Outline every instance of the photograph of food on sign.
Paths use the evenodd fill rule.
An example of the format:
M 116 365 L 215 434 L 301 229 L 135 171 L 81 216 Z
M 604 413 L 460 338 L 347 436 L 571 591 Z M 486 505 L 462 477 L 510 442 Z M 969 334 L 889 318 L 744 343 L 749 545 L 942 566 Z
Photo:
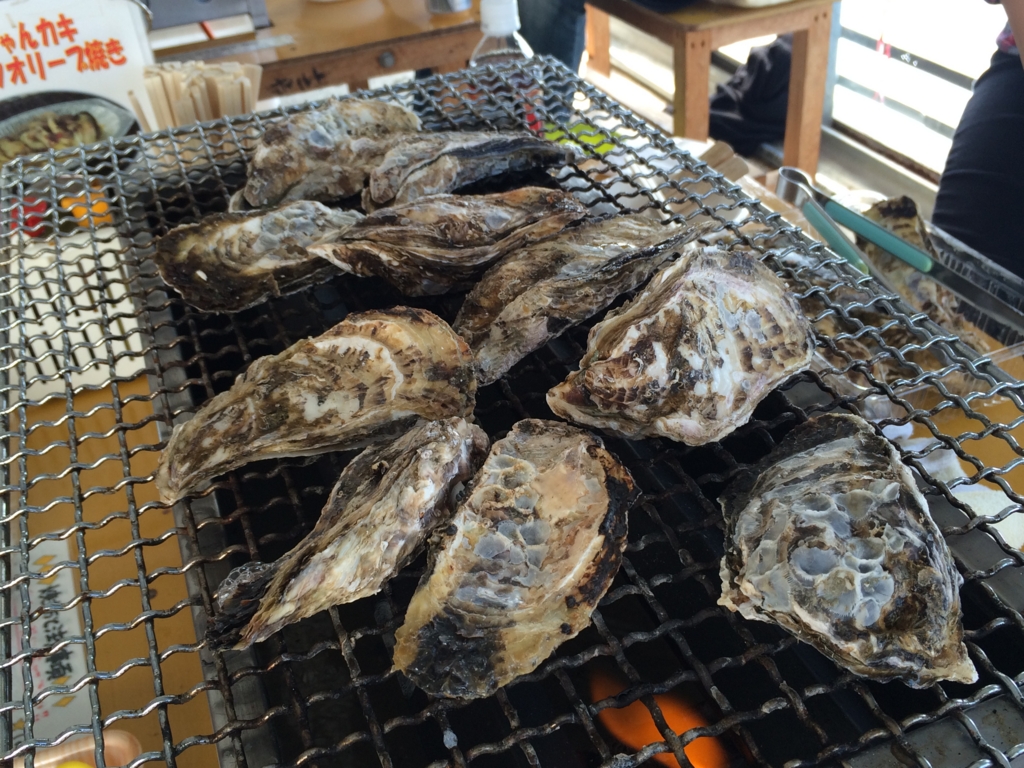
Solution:
M 0 163 L 42 152 L 65 149 L 139 131 L 137 113 L 145 116 L 150 108 L 146 97 L 142 69 L 153 61 L 146 39 L 146 22 L 141 8 L 130 0 L 89 0 L 73 3 L 63 0 L 7 0 L 0 5 L 4 12 L 0 17 Z

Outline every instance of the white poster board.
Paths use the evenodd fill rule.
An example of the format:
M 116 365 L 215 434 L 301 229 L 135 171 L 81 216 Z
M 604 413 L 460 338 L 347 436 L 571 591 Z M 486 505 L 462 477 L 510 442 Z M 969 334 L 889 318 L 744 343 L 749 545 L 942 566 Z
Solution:
M 146 17 L 141 7 L 131 0 L 3 0 L 0 4 L 0 163 L 23 147 L 39 151 L 124 135 L 136 124 L 133 97 L 150 122 L 154 117 L 145 89 L 143 67 L 154 62 L 146 34 Z

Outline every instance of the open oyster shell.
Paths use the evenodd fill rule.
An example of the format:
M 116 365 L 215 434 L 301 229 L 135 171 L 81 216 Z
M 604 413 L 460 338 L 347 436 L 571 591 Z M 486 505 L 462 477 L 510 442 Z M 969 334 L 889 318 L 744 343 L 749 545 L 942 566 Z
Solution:
M 561 423 L 531 419 L 518 422 L 508 436 L 495 444 L 432 556 L 432 564 L 413 597 L 402 626 L 397 631 L 394 664 L 427 693 L 466 699 L 486 696 L 515 679 L 536 669 L 557 647 L 589 625 L 592 612 L 609 587 L 619 567 L 626 540 L 627 511 L 636 494 L 631 476 L 594 435 Z
M 250 562 L 228 575 L 225 596 L 255 570 L 263 584 L 252 583 L 233 600 L 224 600 L 209 634 L 215 642 L 235 641 L 234 633 L 246 623 L 238 648 L 265 640 L 285 626 L 329 608 L 375 594 L 418 553 L 433 530 L 450 519 L 454 506 L 454 492 L 470 479 L 483 461 L 490 443 L 483 430 L 459 417 L 433 421 L 422 421 L 397 440 L 368 447 L 345 467 L 313 530 L 298 545 L 274 563 L 257 571 Z
M 973 683 L 978 676 L 964 646 L 959 594 L 962 579 L 940 532 L 930 516 L 926 501 L 894 448 L 860 417 L 830 414 L 813 419 L 795 428 L 766 458 L 741 472 L 720 499 L 726 522 L 726 554 L 720 567 L 724 593 L 718 602 L 750 619 L 776 623 L 854 673 L 882 680 L 900 679 L 912 687 L 926 687 L 940 680 Z

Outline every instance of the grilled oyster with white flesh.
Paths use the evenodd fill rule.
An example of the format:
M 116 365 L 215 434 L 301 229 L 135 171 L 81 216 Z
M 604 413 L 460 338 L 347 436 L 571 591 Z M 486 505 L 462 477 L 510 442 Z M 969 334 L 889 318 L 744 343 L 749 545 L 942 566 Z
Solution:
M 371 311 L 352 315 L 320 336 L 300 341 L 279 354 L 256 359 L 228 391 L 211 398 L 188 422 L 177 426 L 161 456 L 155 480 L 162 499 L 169 503 L 206 487 L 210 479 L 248 463 L 265 458 L 312 455 L 357 447 L 403 434 L 420 418 L 430 420 L 469 415 L 474 407 L 476 386 L 470 349 L 443 320 L 424 310 L 399 307 L 384 311 Z
M 571 195 L 563 191 L 527 186 L 507 193 L 480 196 L 444 194 L 422 197 L 409 204 L 381 209 L 370 214 L 336 241 L 312 248 L 311 252 L 329 261 L 344 271 L 365 276 L 375 275 L 385 278 L 408 296 L 441 294 L 453 288 L 468 288 L 487 266 L 505 254 L 558 233 L 568 224 L 586 216 L 588 210 Z
M 461 132 L 422 134 L 394 144 L 370 174 L 368 185 L 363 195 L 363 207 L 368 211 L 386 205 L 403 205 L 424 196 L 448 192 L 490 177 L 569 164 L 576 159 L 576 153 L 571 147 L 547 140 L 529 132 Z
M 695 446 L 719 440 L 746 422 L 759 402 L 783 380 L 810 367 L 815 345 L 811 325 L 781 280 L 750 253 L 710 247 L 692 250 L 657 274 L 639 295 L 621 309 L 610 314 L 591 330 L 581 368 L 548 392 L 547 401 L 554 413 L 566 419 L 628 437 L 663 436 Z
M 427 693 L 454 698 L 480 698 L 537 668 L 558 646 L 590 625 L 591 613 L 609 587 L 619 567 L 627 533 L 627 511 L 635 496 L 632 478 L 594 435 L 562 423 L 527 419 L 516 424 L 508 436 L 495 444 L 440 542 L 433 548 L 431 567 L 418 586 L 401 627 L 396 632 L 394 665 Z
M 274 297 L 310 286 L 337 271 L 308 250 L 309 246 L 329 241 L 339 236 L 363 218 L 359 212 L 334 210 L 316 202 L 300 201 L 271 210 L 249 213 L 222 213 L 208 216 L 198 223 L 176 227 L 155 241 L 154 259 L 164 282 L 176 289 L 189 304 L 202 310 L 226 312 L 240 311 Z
M 294 115 L 269 126 L 258 142 L 247 168 L 248 179 L 244 191 L 245 198 L 253 206 L 260 207 L 296 200 L 328 200 L 350 196 L 361 192 L 370 171 L 382 160 L 394 141 L 420 129 L 419 117 L 403 106 L 374 100 L 345 99 L 331 101 L 324 107 Z
M 453 493 L 472 477 L 486 456 L 489 441 L 483 430 L 459 417 L 430 422 L 422 421 L 394 442 L 365 449 L 345 467 L 314 529 L 303 541 L 264 572 L 262 594 L 257 598 L 251 589 L 245 600 L 236 601 L 220 614 L 215 631 L 221 633 L 232 624 L 244 623 L 259 601 L 259 606 L 241 635 L 240 648 L 266 639 L 282 628 L 331 607 L 373 595 L 418 553 L 433 530 L 449 520 L 454 507 Z
M 453 324 L 476 352 L 480 384 L 488 384 L 498 379 L 523 357 L 611 304 L 620 294 L 637 288 L 684 244 L 698 235 L 698 230 L 665 225 L 643 217 L 621 216 L 589 222 L 568 230 L 552 239 L 513 252 L 491 267 L 467 296 Z
M 860 417 L 830 414 L 813 419 L 795 428 L 766 458 L 741 472 L 720 499 L 726 521 L 726 552 L 721 568 L 723 595 L 718 602 L 750 619 L 776 623 L 856 674 L 882 680 L 899 679 L 918 689 L 942 680 L 970 683 L 978 676 L 964 646 L 959 594 L 962 581 L 942 535 L 930 516 L 927 503 L 895 449 Z

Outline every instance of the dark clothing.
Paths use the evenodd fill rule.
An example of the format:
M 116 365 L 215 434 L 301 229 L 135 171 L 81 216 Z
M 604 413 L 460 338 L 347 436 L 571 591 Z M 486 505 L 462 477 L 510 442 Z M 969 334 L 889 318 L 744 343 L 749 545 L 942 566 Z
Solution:
M 767 46 L 752 48 L 746 63 L 740 66 L 728 82 L 718 86 L 710 101 L 710 116 L 709 131 L 711 138 L 728 142 L 739 155 L 753 155 L 762 143 L 780 141 L 784 139 L 788 102 L 788 92 L 792 54 L 792 35 L 783 35 Z
M 956 132 L 940 183 L 932 220 L 934 224 L 1009 270 L 1024 277 L 1024 68 L 1018 56 L 998 52 L 993 57 L 989 69 L 978 79 Z

